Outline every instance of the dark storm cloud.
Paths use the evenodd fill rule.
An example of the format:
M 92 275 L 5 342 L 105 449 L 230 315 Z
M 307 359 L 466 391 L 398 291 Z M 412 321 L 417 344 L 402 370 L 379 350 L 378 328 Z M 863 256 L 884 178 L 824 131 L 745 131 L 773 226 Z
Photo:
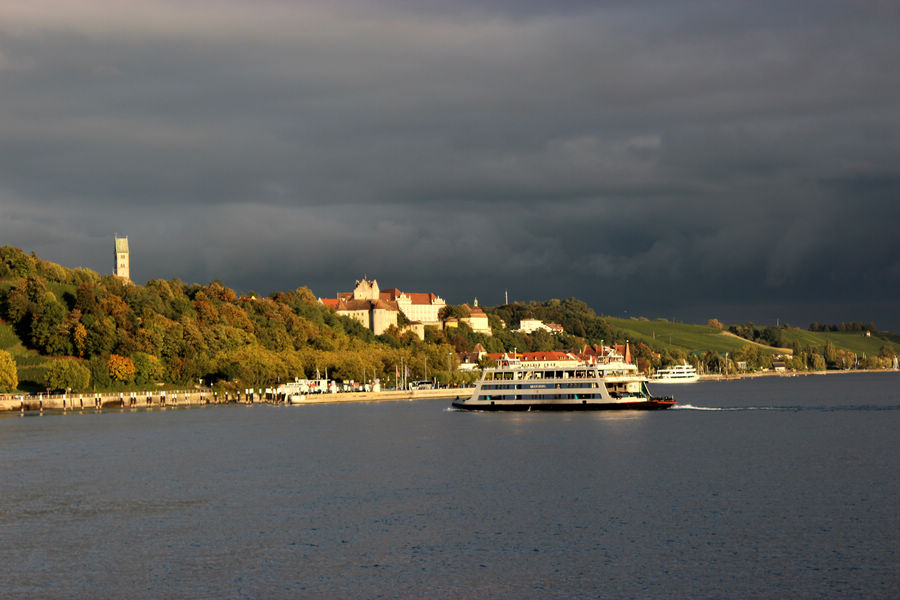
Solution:
M 306 284 L 323 297 L 348 288 L 364 272 L 401 289 L 437 291 L 452 301 L 500 302 L 506 288 L 514 299 L 581 296 L 600 311 L 691 319 L 782 320 L 874 319 L 895 329 L 900 275 L 900 244 L 893 230 L 900 219 L 900 80 L 896 70 L 898 10 L 891 3 L 579 2 L 483 2 L 447 3 L 388 0 L 381 2 L 309 3 L 174 2 L 96 3 L 76 10 L 67 3 L 12 2 L 0 22 L 0 238 L 62 264 L 109 271 L 112 232 L 130 235 L 135 278 L 221 279 L 235 288 L 264 292 Z

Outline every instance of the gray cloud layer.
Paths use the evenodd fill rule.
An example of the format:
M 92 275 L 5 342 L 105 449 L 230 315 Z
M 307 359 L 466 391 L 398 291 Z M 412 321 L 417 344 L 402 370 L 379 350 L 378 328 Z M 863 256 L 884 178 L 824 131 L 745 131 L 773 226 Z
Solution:
M 90 6 L 14 0 L 0 17 L 0 239 L 66 265 L 110 271 L 113 231 L 130 235 L 135 280 L 180 277 L 191 282 L 220 278 L 237 289 L 265 292 L 306 284 L 322 296 L 346 289 L 364 272 L 388 286 L 441 293 L 451 301 L 501 302 L 504 288 L 517 299 L 580 296 L 601 312 L 696 319 L 815 320 L 871 319 L 898 330 L 900 171 L 900 75 L 894 63 L 900 54 L 900 11 L 889 2 L 552 2 L 437 3 L 421 2 L 93 2 Z

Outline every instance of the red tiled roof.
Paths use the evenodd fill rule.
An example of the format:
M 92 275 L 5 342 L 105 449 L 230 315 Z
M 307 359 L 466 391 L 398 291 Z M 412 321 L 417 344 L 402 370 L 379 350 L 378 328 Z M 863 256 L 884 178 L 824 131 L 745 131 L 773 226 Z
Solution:
M 399 311 L 399 307 L 396 301 L 386 300 L 380 299 L 374 303 L 376 309 L 390 310 L 395 311 Z
M 489 353 L 488 356 L 495 361 L 505 357 L 511 358 L 515 357 L 525 361 L 547 361 L 570 360 L 575 358 L 568 353 L 561 351 L 550 351 L 546 352 L 530 352 L 504 353 Z
M 473 307 L 467 304 L 462 305 L 469 313 L 470 317 L 472 316 L 479 317 L 486 316 L 486 313 L 479 307 Z
M 337 309 L 340 302 L 338 299 L 330 299 L 332 298 L 324 299 L 320 298 L 320 302 L 326 306 L 333 309 Z
M 384 300 L 379 300 L 375 301 L 362 299 L 360 300 L 323 300 L 323 303 L 332 302 L 337 304 L 326 304 L 338 310 L 352 311 L 376 309 L 398 311 L 400 310 L 396 302 Z
M 395 300 L 401 296 L 402 292 L 397 288 L 389 288 L 391 289 L 381 290 L 379 295 L 380 299 L 385 300 Z
M 370 300 L 341 300 L 337 306 L 337 310 L 370 310 L 372 303 Z
M 431 305 L 433 301 L 436 296 L 432 293 L 410 293 L 406 294 L 410 297 L 412 304 L 427 305 Z

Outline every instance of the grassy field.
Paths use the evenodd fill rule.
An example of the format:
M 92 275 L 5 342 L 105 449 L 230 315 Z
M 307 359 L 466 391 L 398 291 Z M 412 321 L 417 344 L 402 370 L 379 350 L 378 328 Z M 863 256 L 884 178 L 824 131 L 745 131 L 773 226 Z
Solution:
M 723 354 L 727 352 L 732 353 L 751 342 L 741 338 L 730 336 L 715 328 L 701 325 L 678 323 L 660 320 L 628 319 L 605 317 L 611 324 L 627 333 L 630 340 L 646 342 L 662 348 L 677 348 L 691 352 L 703 352 L 710 350 Z M 874 336 L 868 337 L 861 333 L 813 332 L 791 328 L 782 330 L 785 346 L 788 351 L 796 339 L 802 348 L 812 345 L 822 349 L 829 339 L 837 348 L 851 351 L 861 357 L 865 355 L 876 355 L 885 344 L 896 353 L 900 353 L 900 344 Z M 771 353 L 778 353 L 784 350 L 767 346 L 761 346 Z
M 723 354 L 727 352 L 732 353 L 750 343 L 746 340 L 723 334 L 722 330 L 702 325 L 687 324 L 658 320 L 626 319 L 607 317 L 608 321 L 614 326 L 626 332 L 632 341 L 643 341 L 649 344 L 669 349 L 680 349 L 690 352 L 711 350 Z
M 799 341 L 800 346 L 804 348 L 808 345 L 824 348 L 826 341 L 830 340 L 836 348 L 849 350 L 861 357 L 865 355 L 877 355 L 883 346 L 887 346 L 892 349 L 894 353 L 900 353 L 900 344 L 877 336 L 867 337 L 863 334 L 858 332 L 813 332 L 797 329 L 787 329 L 783 331 L 784 338 L 789 345 L 795 340 Z

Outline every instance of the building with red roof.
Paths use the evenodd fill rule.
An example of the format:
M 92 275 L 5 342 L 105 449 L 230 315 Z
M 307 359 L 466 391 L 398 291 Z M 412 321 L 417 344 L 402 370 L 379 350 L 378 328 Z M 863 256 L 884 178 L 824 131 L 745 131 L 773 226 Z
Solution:
M 319 298 L 321 303 L 335 310 L 337 314 L 354 318 L 378 335 L 382 333 L 392 325 L 396 326 L 400 312 L 412 323 L 408 328 L 416 333 L 420 338 L 424 338 L 424 325 L 440 325 L 439 312 L 447 303 L 434 293 L 405 293 L 396 288 L 381 290 L 376 280 L 369 280 L 365 277 L 361 280 L 357 280 L 353 292 L 342 292 L 337 294 L 337 298 L 329 299 Z

